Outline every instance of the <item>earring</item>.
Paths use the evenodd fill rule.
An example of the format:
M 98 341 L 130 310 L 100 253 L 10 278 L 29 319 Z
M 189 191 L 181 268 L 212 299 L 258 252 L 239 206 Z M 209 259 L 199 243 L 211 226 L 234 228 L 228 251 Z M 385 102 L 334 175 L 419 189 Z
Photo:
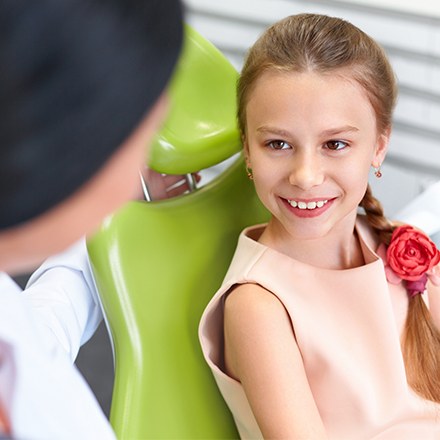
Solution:
M 252 169 L 247 166 L 246 165 L 246 170 L 247 176 L 250 180 L 254 180 L 253 179 Z
M 375 169 L 374 173 L 376 177 L 377 178 L 381 178 L 382 176 L 381 168 L 380 164 L 377 168 L 376 166 Z

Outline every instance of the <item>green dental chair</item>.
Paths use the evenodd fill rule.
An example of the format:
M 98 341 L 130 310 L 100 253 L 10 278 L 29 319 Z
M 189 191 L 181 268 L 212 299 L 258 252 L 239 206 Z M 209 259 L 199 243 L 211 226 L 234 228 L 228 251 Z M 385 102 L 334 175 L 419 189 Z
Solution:
M 252 183 L 246 177 L 243 159 L 239 154 L 234 163 L 218 177 L 205 186 L 176 198 L 149 202 L 135 200 L 104 221 L 100 230 L 88 240 L 88 252 L 112 339 L 115 363 L 115 379 L 110 420 L 119 439 L 217 439 L 238 438 L 233 419 L 218 390 L 210 371 L 203 358 L 198 340 L 198 324 L 204 308 L 221 283 L 233 254 L 239 232 L 249 224 L 266 221 L 268 216 L 256 197 Z M 189 174 L 214 165 L 237 153 L 241 148 L 235 121 L 235 87 L 237 73 L 220 52 L 193 30 L 187 26 L 183 53 L 170 87 L 171 111 L 165 124 L 155 141 L 149 165 L 157 171 L 168 174 Z

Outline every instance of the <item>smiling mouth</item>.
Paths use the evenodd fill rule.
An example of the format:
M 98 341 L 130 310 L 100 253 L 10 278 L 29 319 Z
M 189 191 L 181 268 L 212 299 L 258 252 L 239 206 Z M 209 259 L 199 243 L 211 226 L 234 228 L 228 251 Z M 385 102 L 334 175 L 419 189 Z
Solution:
M 316 201 L 306 202 L 302 201 L 298 201 L 286 199 L 286 200 L 293 208 L 297 208 L 301 210 L 313 210 L 319 208 L 321 208 L 328 203 L 328 199 Z

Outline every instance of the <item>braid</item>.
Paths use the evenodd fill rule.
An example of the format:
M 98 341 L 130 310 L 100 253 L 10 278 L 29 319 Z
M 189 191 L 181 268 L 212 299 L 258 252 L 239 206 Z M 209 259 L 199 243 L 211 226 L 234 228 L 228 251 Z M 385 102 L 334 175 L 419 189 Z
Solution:
M 407 316 L 402 338 L 402 350 L 408 383 L 412 389 L 425 399 L 440 403 L 440 332 L 433 323 L 430 313 L 421 295 L 415 295 L 409 300 Z M 378 236 L 382 243 L 389 245 L 393 231 L 397 226 L 388 221 L 384 215 L 383 209 L 379 201 L 373 195 L 369 185 L 360 205 L 365 211 L 370 226 Z
M 413 390 L 426 399 L 440 403 L 440 332 L 433 322 L 429 311 L 421 295 L 416 295 L 409 301 L 408 312 L 402 339 L 402 350 L 404 359 L 407 378 L 409 384 Z
M 366 214 L 368 222 L 370 226 L 378 236 L 381 242 L 387 245 L 390 243 L 392 234 L 396 226 L 394 225 L 385 217 L 382 205 L 373 195 L 370 186 L 368 185 L 366 192 L 360 204 L 360 205 L 364 210 Z

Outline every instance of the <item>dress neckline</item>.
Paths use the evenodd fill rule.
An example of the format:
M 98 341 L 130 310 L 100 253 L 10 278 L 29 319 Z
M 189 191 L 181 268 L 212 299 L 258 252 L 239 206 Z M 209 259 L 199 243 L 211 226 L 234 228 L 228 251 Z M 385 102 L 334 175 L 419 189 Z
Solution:
M 354 230 L 357 235 L 363 257 L 365 263 L 363 265 L 352 268 L 344 269 L 328 269 L 312 265 L 293 258 L 277 250 L 259 242 L 258 240 L 267 224 L 267 223 L 255 225 L 249 227 L 243 230 L 240 239 L 246 241 L 248 245 L 254 248 L 260 248 L 261 251 L 269 252 L 278 256 L 279 258 L 288 259 L 298 264 L 308 268 L 318 269 L 322 271 L 335 272 L 341 273 L 342 272 L 355 271 L 364 268 L 381 260 L 381 256 L 378 255 L 377 250 L 379 246 L 366 220 L 365 216 L 358 215 L 355 224 L 355 228 Z

